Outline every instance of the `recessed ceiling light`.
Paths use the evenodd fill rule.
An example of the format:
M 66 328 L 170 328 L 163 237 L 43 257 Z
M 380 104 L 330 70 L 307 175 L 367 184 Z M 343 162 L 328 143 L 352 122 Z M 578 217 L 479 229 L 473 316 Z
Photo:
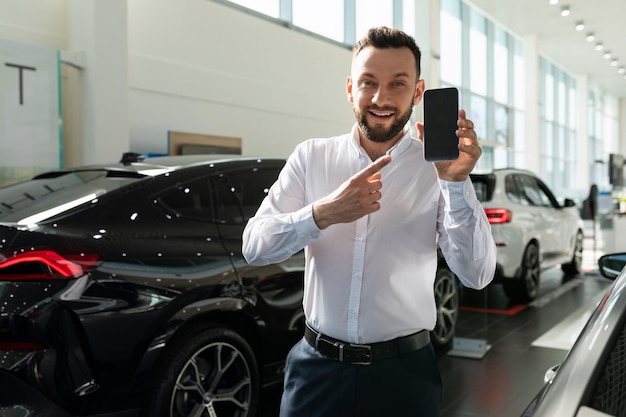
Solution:
M 622 68 L 621 66 L 618 70 L 618 73 L 622 74 L 626 73 L 626 68 L 622 66 Z
M 577 31 L 582 31 L 585 27 L 584 22 L 582 21 L 578 21 L 577 23 L 576 21 L 575 27 Z
M 551 5 L 555 5 L 558 4 L 559 0 L 549 0 L 549 4 Z
M 561 9 L 561 13 L 560 11 L 561 16 L 565 17 L 570 15 L 570 10 L 569 6 L 562 6 Z
M 586 37 L 586 40 L 590 42 L 594 40 L 595 40 L 595 36 L 593 32 L 589 32 Z
M 610 51 L 606 51 L 603 55 L 603 58 L 608 60 L 608 59 L 612 58 L 610 57 L 612 56 Z
M 618 65 L 618 61 L 615 57 L 611 62 L 610 65 L 612 66 L 616 66 Z
M 600 51 L 604 49 L 602 42 L 601 44 L 600 42 L 595 45 L 595 49 L 596 51 Z

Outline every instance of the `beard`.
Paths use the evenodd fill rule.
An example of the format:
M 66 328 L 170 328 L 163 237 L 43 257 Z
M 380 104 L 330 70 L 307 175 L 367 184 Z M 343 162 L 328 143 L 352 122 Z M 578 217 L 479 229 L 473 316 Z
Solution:
M 353 109 L 357 123 L 361 132 L 365 137 L 373 142 L 382 143 L 389 141 L 396 137 L 404 128 L 408 122 L 412 113 L 413 107 L 411 106 L 402 114 L 396 117 L 397 109 L 381 109 L 375 106 L 370 106 L 362 113 L 356 106 Z M 394 114 L 395 120 L 389 128 L 386 128 L 382 126 L 372 126 L 368 125 L 366 117 L 369 110 L 386 111 L 392 111 Z

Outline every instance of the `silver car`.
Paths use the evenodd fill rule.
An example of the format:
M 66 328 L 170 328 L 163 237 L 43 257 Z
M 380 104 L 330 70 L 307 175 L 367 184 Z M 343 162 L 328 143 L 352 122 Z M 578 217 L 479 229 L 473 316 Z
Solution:
M 605 255 L 599 259 L 600 272 L 604 277 L 615 280 L 612 286 L 608 289 L 578 337 L 562 365 L 549 369 L 545 376 L 545 385 L 524 411 L 521 417 L 626 417 L 626 253 Z

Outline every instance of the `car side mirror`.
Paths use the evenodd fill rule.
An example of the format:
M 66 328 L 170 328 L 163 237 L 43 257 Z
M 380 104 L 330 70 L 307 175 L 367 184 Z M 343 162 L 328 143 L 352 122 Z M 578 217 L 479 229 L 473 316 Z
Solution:
M 544 375 L 544 384 L 551 382 L 556 375 L 560 366 L 560 364 L 558 364 L 553 366 L 546 371 Z
M 613 280 L 617 278 L 626 265 L 626 253 L 615 253 L 602 256 L 598 259 L 598 264 L 601 275 L 605 277 Z
M 567 198 L 565 198 L 563 202 L 563 207 L 575 207 L 576 205 L 575 201 L 571 199 Z

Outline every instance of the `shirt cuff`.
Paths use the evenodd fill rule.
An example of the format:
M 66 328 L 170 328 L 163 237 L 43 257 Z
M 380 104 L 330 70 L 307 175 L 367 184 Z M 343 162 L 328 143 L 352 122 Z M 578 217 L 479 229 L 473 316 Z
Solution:
M 474 188 L 470 178 L 469 177 L 464 181 L 453 181 L 439 180 L 440 185 L 445 203 L 451 209 L 460 209 L 474 206 L 473 202 L 477 200 Z
M 312 204 L 304 207 L 293 214 L 293 223 L 295 226 L 297 234 L 302 237 L 307 239 L 316 239 L 321 236 L 321 231 L 317 225 L 313 217 Z

